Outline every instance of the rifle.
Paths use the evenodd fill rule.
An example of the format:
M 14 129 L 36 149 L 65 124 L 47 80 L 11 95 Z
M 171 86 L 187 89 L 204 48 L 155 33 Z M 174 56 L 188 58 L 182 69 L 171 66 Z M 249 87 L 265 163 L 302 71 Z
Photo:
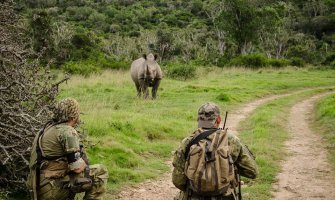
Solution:
M 77 177 L 74 182 L 73 184 L 68 186 L 71 190 L 70 195 L 68 199 L 70 200 L 74 200 L 76 195 L 76 193 L 84 192 L 92 188 L 92 180 L 90 176 L 89 175 L 90 170 L 89 166 L 89 162 L 86 154 L 83 149 L 84 149 L 84 147 L 81 143 L 80 146 L 80 154 L 81 158 L 85 161 L 86 165 L 86 166 L 84 170 L 84 177 L 82 178 Z
M 238 170 L 236 166 L 234 166 L 235 170 L 235 175 L 236 181 L 238 185 L 238 193 L 237 191 L 238 196 L 238 200 L 242 200 L 241 187 L 241 182 L 240 173 L 239 175 Z M 234 187 L 234 190 L 236 194 L 236 187 Z
M 225 127 L 227 119 L 228 111 L 225 112 L 225 117 L 224 122 L 223 129 L 224 131 Z
M 90 178 L 89 173 L 90 170 L 89 165 L 89 161 L 86 154 L 83 149 L 83 145 L 81 143 L 80 148 L 80 152 L 81 158 L 85 161 L 86 165 L 85 169 L 84 170 L 84 177 L 86 178 Z

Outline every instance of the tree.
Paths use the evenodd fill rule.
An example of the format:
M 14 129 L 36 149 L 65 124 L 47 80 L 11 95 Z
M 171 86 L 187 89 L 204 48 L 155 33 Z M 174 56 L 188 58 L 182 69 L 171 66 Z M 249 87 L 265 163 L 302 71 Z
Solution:
M 65 80 L 53 84 L 52 77 L 48 68 L 42 68 L 38 62 L 31 59 L 37 56 L 32 56 L 31 49 L 26 49 L 28 40 L 24 36 L 24 32 L 23 28 L 19 26 L 19 20 L 13 9 L 14 3 L 10 0 L 5 0 L 0 2 L 0 38 L 1 43 L 0 54 L 0 119 L 0 188 L 5 189 L 9 192 L 20 190 L 25 190 L 25 181 L 27 174 L 32 141 L 34 137 L 42 126 L 51 115 L 51 110 L 58 92 L 58 85 Z
M 223 9 L 219 18 L 221 28 L 226 31 L 227 35 L 233 40 L 234 40 L 237 45 L 238 49 L 237 48 L 238 53 L 242 54 L 246 54 L 248 50 L 257 36 L 259 26 L 260 26 L 258 17 L 257 8 L 255 4 L 250 0 L 224 0 L 222 5 Z

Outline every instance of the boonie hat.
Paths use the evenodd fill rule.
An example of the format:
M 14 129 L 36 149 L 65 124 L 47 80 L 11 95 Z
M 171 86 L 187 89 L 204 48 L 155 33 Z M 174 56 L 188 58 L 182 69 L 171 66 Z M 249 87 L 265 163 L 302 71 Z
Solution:
M 56 104 L 54 111 L 54 114 L 53 119 L 58 122 L 65 122 L 71 119 L 79 119 L 80 110 L 79 105 L 79 104 L 75 99 L 71 98 L 65 98 Z
M 220 110 L 218 106 L 214 103 L 210 102 L 207 102 L 199 108 L 198 113 L 198 127 L 201 128 L 213 128 L 214 125 L 217 118 L 220 114 Z

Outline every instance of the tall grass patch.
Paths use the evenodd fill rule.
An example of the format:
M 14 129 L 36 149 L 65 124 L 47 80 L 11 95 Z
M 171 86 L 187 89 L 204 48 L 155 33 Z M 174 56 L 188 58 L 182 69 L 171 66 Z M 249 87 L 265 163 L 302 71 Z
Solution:
M 318 102 L 316 106 L 316 110 L 315 114 L 316 122 L 315 126 L 317 127 L 319 133 L 322 135 L 325 146 L 329 153 L 328 156 L 331 162 L 333 169 L 335 169 L 335 94 L 323 98 L 321 101 Z

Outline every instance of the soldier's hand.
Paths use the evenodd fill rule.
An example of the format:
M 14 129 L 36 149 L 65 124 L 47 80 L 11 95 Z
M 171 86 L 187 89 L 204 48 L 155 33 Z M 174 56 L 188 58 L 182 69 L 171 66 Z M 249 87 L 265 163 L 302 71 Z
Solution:
M 85 161 L 81 158 L 79 159 L 75 162 L 70 164 L 70 170 L 74 172 L 75 173 L 79 173 L 83 172 L 86 166 L 86 165 Z

